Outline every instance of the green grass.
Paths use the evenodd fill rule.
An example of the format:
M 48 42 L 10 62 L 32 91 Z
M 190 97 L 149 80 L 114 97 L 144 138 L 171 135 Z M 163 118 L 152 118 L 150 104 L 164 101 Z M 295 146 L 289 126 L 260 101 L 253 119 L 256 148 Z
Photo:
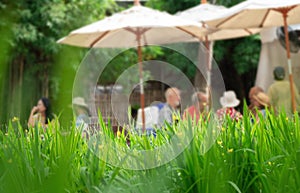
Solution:
M 246 116 L 238 123 L 228 118 L 220 125 L 213 121 L 202 122 L 198 125 L 192 125 L 191 121 L 179 122 L 177 126 L 167 126 L 166 130 L 157 133 L 157 138 L 122 132 L 118 136 L 114 136 L 109 127 L 105 125 L 100 117 L 100 124 L 103 129 L 98 134 L 100 140 L 92 152 L 87 139 L 82 139 L 80 131 L 76 130 L 74 125 L 70 128 L 62 128 L 57 124 L 45 131 L 40 128 L 33 128 L 29 131 L 24 130 L 16 120 L 4 128 L 5 132 L 0 132 L 0 193 L 36 192 L 42 192 L 133 192 L 176 192 L 204 192 L 211 193 L 218 192 L 281 193 L 295 193 L 300 192 L 300 123 L 298 115 L 293 118 L 288 118 L 282 113 L 278 117 L 268 112 L 267 117 L 260 117 L 260 121 L 250 121 L 252 117 Z M 156 150 L 164 144 L 172 143 L 172 137 L 186 136 L 192 132 L 194 137 L 185 150 L 174 159 L 168 163 L 152 169 L 138 170 L 125 169 L 128 163 L 137 168 L 144 167 L 143 162 L 138 159 L 133 159 L 134 153 L 120 154 L 110 152 L 115 148 L 127 152 L 133 152 L 130 150 Z M 159 164 L 162 158 L 172 155 L 179 148 L 181 143 L 187 143 L 187 137 L 179 138 L 178 144 L 174 144 L 167 155 L 156 155 L 155 159 L 149 159 L 151 164 Z M 102 159 L 106 156 L 110 157 L 120 155 L 112 160 L 119 162 L 117 167 Z M 210 145 L 209 140 L 214 140 L 212 136 L 217 136 L 217 140 Z M 127 136 L 130 140 L 130 144 L 126 141 Z M 102 155 L 100 160 L 97 155 Z

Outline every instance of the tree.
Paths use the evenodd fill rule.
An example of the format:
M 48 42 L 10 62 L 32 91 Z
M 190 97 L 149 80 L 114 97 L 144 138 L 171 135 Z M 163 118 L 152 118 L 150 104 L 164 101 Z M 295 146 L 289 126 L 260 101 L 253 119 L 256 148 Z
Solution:
M 112 0 L 44 0 L 34 1 L 22 0 L 10 1 L 0 0 L 0 9 L 1 13 L 6 13 L 0 19 L 0 25 L 5 27 L 5 33 L 1 40 L 6 43 L 7 49 L 7 53 L 0 57 L 1 66 L 7 66 L 1 70 L 1 81 L 2 79 L 1 96 L 2 101 L 1 110 L 3 114 L 0 121 L 5 122 L 9 117 L 18 116 L 22 120 L 26 120 L 31 107 L 36 104 L 37 99 L 44 95 L 52 99 L 64 101 L 64 96 L 69 99 L 65 101 L 71 102 L 71 95 L 65 96 L 61 93 L 69 93 L 72 88 L 72 74 L 75 75 L 76 67 L 80 62 L 81 57 L 86 51 L 86 49 L 69 48 L 57 44 L 56 41 L 61 37 L 68 34 L 68 32 L 83 25 L 104 17 L 107 14 L 114 12 L 117 8 Z M 65 71 L 65 75 L 59 76 L 55 75 L 49 76 L 52 72 Z M 69 60 L 63 60 L 59 59 L 62 53 L 68 53 Z M 57 96 L 63 97 L 59 99 Z M 63 63 L 58 62 L 63 61 Z

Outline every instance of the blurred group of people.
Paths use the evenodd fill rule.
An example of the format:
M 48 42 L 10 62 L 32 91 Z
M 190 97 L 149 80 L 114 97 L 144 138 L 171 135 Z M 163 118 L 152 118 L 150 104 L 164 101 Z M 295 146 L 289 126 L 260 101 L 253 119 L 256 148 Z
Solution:
M 171 87 L 166 90 L 165 94 L 166 102 L 162 109 L 159 112 L 158 127 L 163 127 L 166 122 L 171 125 L 175 122 L 182 118 L 182 119 L 186 119 L 190 117 L 197 122 L 202 116 L 204 117 L 208 111 L 207 107 L 209 103 L 208 102 L 208 97 L 205 92 L 196 92 L 192 95 L 191 100 L 192 98 L 192 105 L 186 109 L 183 113 L 184 114 L 181 113 L 179 108 L 181 103 L 181 94 L 179 89 L 175 87 Z
M 285 79 L 285 71 L 283 67 L 276 67 L 273 72 L 274 78 L 274 82 L 269 88 L 266 93 L 261 87 L 255 86 L 250 89 L 249 96 L 250 104 L 248 107 L 250 113 L 258 120 L 259 120 L 260 115 L 265 118 L 266 114 L 266 109 L 273 110 L 277 114 L 280 112 L 284 111 L 287 116 L 291 116 L 295 113 L 292 107 L 292 102 L 290 88 L 290 82 Z M 244 116 L 235 108 L 240 105 L 240 101 L 237 97 L 234 91 L 230 90 L 229 91 L 225 91 L 219 101 L 222 107 L 216 111 L 216 115 L 219 120 L 223 120 L 226 115 L 233 119 L 238 120 Z M 200 117 L 205 118 L 209 110 L 210 103 L 209 98 L 206 93 L 202 92 L 195 92 L 192 97 L 192 104 L 194 104 L 183 111 L 182 119 L 185 119 L 189 116 L 193 120 L 198 121 Z M 172 114 L 176 113 L 179 114 L 180 95 L 180 91 L 176 88 L 169 88 L 166 92 L 166 104 L 163 109 L 160 113 L 159 118 L 159 127 L 163 126 L 164 122 L 168 122 L 170 124 L 175 121 L 172 118 Z M 300 98 L 298 90 L 296 86 L 292 85 L 295 92 L 296 108 L 296 112 L 300 112 Z
M 166 99 L 166 103 L 162 109 L 159 113 L 159 118 L 158 125 L 160 128 L 163 127 L 166 122 L 171 125 L 179 119 L 178 116 L 180 116 L 184 120 L 190 119 L 189 118 L 197 124 L 199 120 L 206 120 L 210 109 L 211 102 L 207 93 L 202 91 L 196 92 L 191 96 L 192 105 L 185 109 L 183 113 L 180 113 L 180 102 L 181 98 L 180 96 L 180 92 L 178 88 L 173 87 L 167 89 L 165 95 Z M 241 113 L 234 108 L 239 105 L 240 101 L 236 98 L 236 94 L 232 91 L 226 91 L 220 99 L 220 102 L 223 108 L 218 109 L 216 112 L 217 117 L 221 120 L 228 115 L 234 119 L 238 119 L 242 118 Z M 174 116 L 175 113 L 177 116 Z M 173 118 L 176 117 L 176 119 Z
M 266 108 L 273 109 L 276 114 L 282 111 L 286 112 L 287 116 L 292 116 L 294 112 L 293 111 L 291 99 L 290 82 L 285 80 L 285 70 L 281 67 L 276 67 L 273 72 L 275 81 L 269 88 L 267 94 L 262 88 L 255 86 L 250 89 L 249 96 L 250 104 L 248 107 L 250 112 L 255 116 L 258 121 L 260 113 L 263 118 L 266 114 Z M 180 112 L 181 94 L 179 89 L 174 87 L 166 89 L 165 96 L 166 102 L 159 111 L 157 126 L 160 128 L 164 127 L 166 122 L 171 125 L 180 119 L 186 119 L 190 118 L 197 123 L 200 119 L 205 120 L 210 110 L 211 102 L 209 97 L 206 92 L 196 92 L 191 96 L 192 105 L 184 110 L 183 112 Z M 40 124 L 43 128 L 47 128 L 55 116 L 51 113 L 51 105 L 49 99 L 45 98 L 41 98 L 38 102 L 37 105 L 32 108 L 28 121 L 28 126 L 33 127 Z M 234 91 L 228 90 L 230 91 L 225 91 L 219 101 L 222 107 L 216 111 L 216 115 L 219 120 L 223 120 L 227 116 L 233 119 L 238 120 L 244 116 L 235 108 L 240 105 L 240 101 L 237 97 Z M 82 129 L 83 133 L 88 130 L 88 125 L 90 122 L 90 115 L 88 106 L 82 97 L 75 97 L 72 102 L 76 118 L 76 127 Z M 300 110 L 300 98 L 298 90 L 295 85 L 293 85 L 295 93 L 296 104 L 298 113 Z
M 273 72 L 274 79 L 274 83 L 271 85 L 266 94 L 262 88 L 256 86 L 252 88 L 249 93 L 250 105 L 249 107 L 253 114 L 257 114 L 256 108 L 265 116 L 265 108 L 272 108 L 277 115 L 280 111 L 284 111 L 287 116 L 291 116 L 295 113 L 292 106 L 291 86 L 289 81 L 285 80 L 285 71 L 283 67 L 276 67 Z M 295 99 L 296 105 L 296 112 L 300 112 L 300 98 L 299 93 L 297 88 L 294 83 L 292 86 L 294 90 Z

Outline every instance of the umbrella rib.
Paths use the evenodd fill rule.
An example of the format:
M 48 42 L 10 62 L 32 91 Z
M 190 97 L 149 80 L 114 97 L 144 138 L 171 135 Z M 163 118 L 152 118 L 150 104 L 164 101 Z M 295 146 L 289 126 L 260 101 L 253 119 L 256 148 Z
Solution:
M 196 35 L 187 30 L 183 29 L 185 28 L 179 27 L 177 26 L 176 28 L 180 30 L 185 32 L 185 33 L 189 34 L 194 37 L 199 39 L 200 41 L 201 39 L 201 37 L 199 37 Z
M 269 15 L 270 11 L 270 10 L 269 8 L 263 18 L 262 22 L 259 26 L 259 27 L 263 27 L 264 24 L 266 20 L 268 15 Z
M 135 34 L 140 33 L 140 35 L 145 33 L 147 31 L 151 29 L 152 28 L 143 28 L 143 30 L 139 31 L 139 32 L 132 29 L 132 28 L 127 27 L 125 28 L 124 29 Z
M 293 6 L 281 8 L 277 8 L 271 9 L 275 11 L 283 14 L 286 13 L 286 14 L 290 11 L 296 7 L 298 6 L 295 5 Z
M 287 15 L 289 11 L 290 11 L 296 7 L 298 6 L 295 5 L 293 6 L 279 8 L 275 8 L 271 9 L 268 10 L 267 14 L 272 10 L 280 13 L 284 15 L 285 13 Z M 266 17 L 267 16 L 265 16 L 263 21 L 261 25 L 259 26 L 262 27 L 265 21 Z
M 97 38 L 90 44 L 90 47 L 94 47 L 95 44 L 99 41 L 111 31 L 107 31 L 102 34 Z
M 245 28 L 244 30 L 251 35 L 253 35 L 253 34 L 249 29 Z
M 152 28 L 143 28 L 141 31 L 141 29 L 137 27 L 139 29 L 135 30 L 131 29 L 133 28 L 127 27 L 125 28 L 124 29 L 136 35 L 137 36 L 137 40 L 140 41 L 141 36 L 145 34 L 145 32 L 146 32 Z M 145 41 L 144 42 L 145 44 Z

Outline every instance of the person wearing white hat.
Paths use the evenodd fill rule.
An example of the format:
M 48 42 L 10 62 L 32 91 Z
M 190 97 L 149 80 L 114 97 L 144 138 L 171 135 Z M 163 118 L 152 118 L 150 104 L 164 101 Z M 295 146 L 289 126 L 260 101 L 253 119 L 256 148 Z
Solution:
M 80 97 L 75 97 L 72 102 L 75 113 L 76 119 L 76 128 L 78 128 L 82 129 L 83 135 L 83 136 L 87 134 L 88 125 L 90 122 L 89 116 L 89 111 L 88 106 L 85 101 L 84 98 Z
M 220 99 L 220 104 L 221 102 L 222 108 L 218 110 L 217 111 L 217 117 L 221 120 L 223 120 L 224 117 L 227 116 L 231 117 L 233 119 L 238 120 L 242 118 L 242 117 L 241 113 L 236 110 L 235 111 L 235 106 L 236 107 L 240 104 L 240 100 L 238 100 L 234 91 L 225 91 Z

